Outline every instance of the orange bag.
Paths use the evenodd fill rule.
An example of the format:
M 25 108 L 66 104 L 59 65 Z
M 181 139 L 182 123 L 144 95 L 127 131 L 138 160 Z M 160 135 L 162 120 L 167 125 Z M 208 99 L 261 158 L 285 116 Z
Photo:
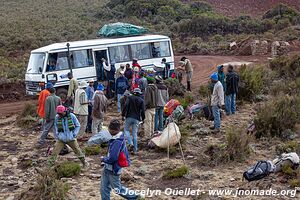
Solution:
M 179 101 L 175 99 L 171 99 L 164 107 L 164 113 L 168 116 L 172 114 L 172 113 L 177 107 L 178 105 L 179 107 L 180 103 Z

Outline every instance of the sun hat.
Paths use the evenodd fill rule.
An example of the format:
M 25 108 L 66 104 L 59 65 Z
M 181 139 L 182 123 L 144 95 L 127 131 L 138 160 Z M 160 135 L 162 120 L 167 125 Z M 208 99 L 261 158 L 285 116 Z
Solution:
M 60 114 L 66 111 L 68 109 L 64 106 L 62 105 L 58 105 L 60 106 L 57 106 L 56 110 L 57 114 Z
M 218 81 L 218 74 L 215 72 L 211 74 L 210 77 L 212 80 L 217 81 Z

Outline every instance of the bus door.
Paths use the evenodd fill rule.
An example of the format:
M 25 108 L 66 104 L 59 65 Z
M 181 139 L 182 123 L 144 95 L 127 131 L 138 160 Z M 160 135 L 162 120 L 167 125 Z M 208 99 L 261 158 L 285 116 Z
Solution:
M 106 65 L 110 65 L 108 53 L 108 49 L 95 49 L 94 52 L 96 71 L 97 79 L 98 81 L 102 81 L 106 80 L 107 74 L 105 72 L 104 68 L 104 64 Z

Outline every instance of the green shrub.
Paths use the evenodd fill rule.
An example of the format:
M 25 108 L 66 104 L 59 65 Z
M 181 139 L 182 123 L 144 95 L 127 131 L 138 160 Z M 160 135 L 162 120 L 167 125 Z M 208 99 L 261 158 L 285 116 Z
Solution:
M 81 169 L 80 164 L 73 162 L 63 162 L 55 167 L 55 171 L 57 175 L 58 178 L 67 177 L 71 177 L 75 176 L 79 174 Z
M 96 155 L 100 154 L 101 150 L 101 147 L 96 145 L 93 145 L 95 146 L 85 147 L 84 152 L 85 150 L 85 155 L 88 156 L 92 155 Z
M 37 106 L 33 104 L 27 103 L 26 103 L 21 113 L 20 114 L 17 118 L 17 125 L 24 128 L 28 128 L 35 124 L 37 124 L 38 119 L 37 118 Z
M 179 83 L 178 79 L 168 78 L 170 79 L 165 80 L 164 82 L 166 85 L 168 89 L 170 97 L 177 96 L 184 96 L 184 95 L 186 92 L 186 90 L 184 86 L 180 83 Z
M 249 101 L 254 100 L 257 95 L 262 94 L 264 85 L 264 79 L 263 81 L 264 73 L 264 68 L 262 67 L 253 67 L 244 65 L 239 69 L 240 79 L 239 90 L 238 95 L 239 99 L 245 100 Z
M 274 137 L 275 136 L 283 138 L 283 132 L 288 129 L 293 130 L 297 122 L 299 122 L 300 116 L 300 96 L 280 96 L 259 106 L 257 110 L 257 115 L 254 120 L 256 128 L 256 137 L 259 138 L 263 136 L 266 137 L 270 136 Z
M 289 182 L 291 188 L 293 188 L 300 187 L 300 178 L 296 179 L 291 179 Z
M 217 165 L 221 163 L 226 163 L 234 161 L 242 161 L 246 159 L 248 157 L 251 152 L 250 146 L 249 146 L 251 139 L 250 137 L 243 128 L 239 127 L 231 127 L 226 130 L 226 143 L 210 145 L 208 146 L 207 147 L 204 153 L 209 157 L 206 162 L 210 165 Z
M 300 149 L 300 144 L 298 142 L 294 141 L 289 141 L 289 142 L 282 144 L 277 145 L 276 148 L 276 153 L 279 155 L 283 153 L 286 153 L 295 152 L 299 153 Z
M 67 199 L 67 194 L 70 188 L 68 184 L 63 182 L 63 181 L 57 179 L 55 172 L 52 170 L 48 171 L 45 171 L 40 174 L 39 175 L 36 180 L 36 182 L 34 186 L 26 191 L 21 193 L 21 194 L 16 198 L 20 200 L 23 199 L 30 199 L 34 200 L 45 199 L 58 200 Z
M 297 171 L 292 169 L 289 165 L 284 165 L 283 164 L 282 169 L 283 174 L 289 177 L 293 177 L 297 176 Z
M 187 166 L 181 166 L 181 167 L 176 169 L 170 170 L 169 170 L 164 174 L 162 178 L 165 179 L 169 179 L 180 178 L 187 174 L 188 174 L 189 170 Z
M 283 76 L 286 78 L 292 78 L 290 79 L 298 78 L 300 75 L 300 55 L 297 55 L 291 58 L 290 58 L 286 56 L 282 56 L 274 59 L 270 62 L 270 68 L 278 73 L 279 76 Z
M 224 155 L 226 160 L 227 159 L 229 161 L 239 160 L 243 160 L 251 153 L 249 144 L 251 140 L 249 135 L 246 133 L 245 129 L 238 127 L 234 127 L 232 126 L 226 130 L 226 140 L 227 142 L 225 150 L 226 150 L 226 153 Z
M 210 97 L 211 93 L 212 93 L 212 89 L 211 84 L 206 84 L 208 85 L 201 85 L 199 88 L 199 94 L 201 98 L 205 98 Z
M 178 98 L 178 99 L 180 103 L 183 107 L 185 109 L 191 104 L 194 102 L 194 98 L 192 94 L 187 93 L 183 98 Z

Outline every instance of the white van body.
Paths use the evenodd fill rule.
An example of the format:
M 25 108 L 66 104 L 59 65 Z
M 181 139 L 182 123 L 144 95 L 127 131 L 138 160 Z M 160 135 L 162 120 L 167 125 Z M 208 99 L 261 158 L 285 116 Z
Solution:
M 87 81 L 91 78 L 95 80 L 101 78 L 99 74 L 103 70 L 101 66 L 101 58 L 105 58 L 109 65 L 113 64 L 117 70 L 120 66 L 120 65 L 129 63 L 131 66 L 133 58 L 138 59 L 138 62 L 143 69 L 151 69 L 155 66 L 161 66 L 162 58 L 166 58 L 166 62 L 170 64 L 172 71 L 174 68 L 174 57 L 170 38 L 162 35 L 146 35 L 142 36 L 128 37 L 119 38 L 99 39 L 59 43 L 52 44 L 32 51 L 29 61 L 25 77 L 26 87 L 26 93 L 29 95 L 38 95 L 40 91 L 44 88 L 45 83 L 49 81 L 54 81 L 57 92 L 61 91 L 65 92 L 68 88 L 69 82 L 67 75 L 70 71 L 69 62 L 72 67 L 72 71 L 75 78 L 79 81 Z M 69 44 L 69 55 L 68 52 L 67 44 Z M 68 55 L 72 58 L 68 60 Z

